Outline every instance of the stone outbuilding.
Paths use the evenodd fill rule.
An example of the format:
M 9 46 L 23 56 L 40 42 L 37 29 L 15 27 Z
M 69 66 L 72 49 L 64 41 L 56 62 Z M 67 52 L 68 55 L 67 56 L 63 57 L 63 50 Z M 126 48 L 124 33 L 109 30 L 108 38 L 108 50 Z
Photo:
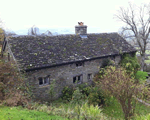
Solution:
M 99 72 L 103 61 L 107 59 L 111 59 L 117 64 L 120 62 L 122 54 L 127 53 L 134 54 L 137 50 L 132 46 L 124 39 L 117 33 L 95 33 L 87 34 L 87 26 L 80 23 L 79 25 L 75 26 L 75 34 L 62 35 L 54 36 L 16 36 L 5 39 L 3 43 L 2 54 L 5 54 L 5 60 L 12 62 L 17 66 L 18 70 L 22 72 L 26 72 L 27 82 L 33 87 L 32 90 L 36 98 L 39 99 L 48 100 L 49 96 L 47 92 L 49 89 L 52 82 L 54 79 L 56 82 L 56 87 L 55 91 L 57 94 L 56 98 L 61 95 L 62 88 L 66 85 L 71 86 L 87 82 L 87 83 L 91 83 L 92 80 L 95 74 Z

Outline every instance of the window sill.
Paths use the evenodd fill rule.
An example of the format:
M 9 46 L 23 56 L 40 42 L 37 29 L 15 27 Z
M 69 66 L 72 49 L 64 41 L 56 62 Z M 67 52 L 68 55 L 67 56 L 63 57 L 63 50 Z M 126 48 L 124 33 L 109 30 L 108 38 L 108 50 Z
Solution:
M 39 88 L 42 88 L 50 86 L 50 84 L 46 84 L 42 85 L 39 85 Z

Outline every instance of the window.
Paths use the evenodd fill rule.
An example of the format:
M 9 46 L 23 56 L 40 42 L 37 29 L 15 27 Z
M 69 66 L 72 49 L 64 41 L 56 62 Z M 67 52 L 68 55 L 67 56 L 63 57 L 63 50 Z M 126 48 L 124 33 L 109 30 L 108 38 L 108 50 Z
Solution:
M 78 84 L 82 83 L 82 75 L 77 76 L 73 77 L 73 83 L 78 83 Z
M 78 62 L 77 64 L 76 62 L 76 67 L 83 66 L 83 62 Z
M 92 74 L 88 74 L 87 77 L 88 80 L 92 80 Z
M 43 79 L 41 78 L 39 78 L 39 85 L 42 85 L 43 83 Z
M 39 80 L 39 85 L 45 85 L 49 84 L 49 76 L 45 77 L 44 78 L 42 77 L 41 77 L 37 80 Z

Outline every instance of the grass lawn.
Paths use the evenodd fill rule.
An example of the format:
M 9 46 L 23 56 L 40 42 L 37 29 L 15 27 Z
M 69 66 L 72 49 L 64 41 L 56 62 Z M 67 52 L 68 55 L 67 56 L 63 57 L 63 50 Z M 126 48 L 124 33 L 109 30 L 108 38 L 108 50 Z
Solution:
M 146 54 L 150 54 L 150 50 L 146 50 L 145 52 Z M 138 52 L 137 50 L 136 55 L 140 54 L 139 50 Z M 137 47 L 136 49 L 138 49 Z
M 150 54 L 150 50 L 146 50 L 146 54 Z
M 114 118 L 114 120 L 123 120 L 124 118 L 124 116 L 122 111 L 121 106 L 117 101 L 118 100 L 114 100 L 110 106 L 104 107 L 103 112 L 105 114 L 112 118 Z M 145 116 L 149 114 L 150 112 L 150 107 L 146 106 L 143 104 L 142 103 L 138 103 L 135 110 L 135 114 L 139 116 L 143 116 L 144 115 Z
M 14 107 L 0 106 L 0 120 L 68 120 L 61 117 L 47 114 L 47 113 L 35 111 L 36 110 L 31 110 L 25 109 L 21 107 Z
M 145 63 L 150 63 L 150 60 L 145 60 Z

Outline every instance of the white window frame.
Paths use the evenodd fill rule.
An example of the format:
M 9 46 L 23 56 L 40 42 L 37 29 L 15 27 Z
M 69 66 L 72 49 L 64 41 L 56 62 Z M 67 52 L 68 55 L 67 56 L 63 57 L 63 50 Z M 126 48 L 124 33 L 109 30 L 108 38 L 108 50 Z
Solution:
M 74 76 L 73 79 L 73 84 L 81 84 L 83 81 L 83 75 L 81 73 L 80 75 Z M 74 83 L 74 78 L 76 78 L 75 82 Z M 79 78 L 80 76 L 80 80 L 78 80 Z
M 39 85 L 40 86 L 49 85 L 50 84 L 50 80 L 49 76 L 46 77 L 39 77 L 38 79 Z M 42 78 L 42 84 L 40 84 L 40 80 L 39 79 Z M 47 79 L 47 82 L 45 84 L 45 78 Z
M 91 81 L 92 79 L 92 73 L 88 73 L 87 76 L 88 81 Z

